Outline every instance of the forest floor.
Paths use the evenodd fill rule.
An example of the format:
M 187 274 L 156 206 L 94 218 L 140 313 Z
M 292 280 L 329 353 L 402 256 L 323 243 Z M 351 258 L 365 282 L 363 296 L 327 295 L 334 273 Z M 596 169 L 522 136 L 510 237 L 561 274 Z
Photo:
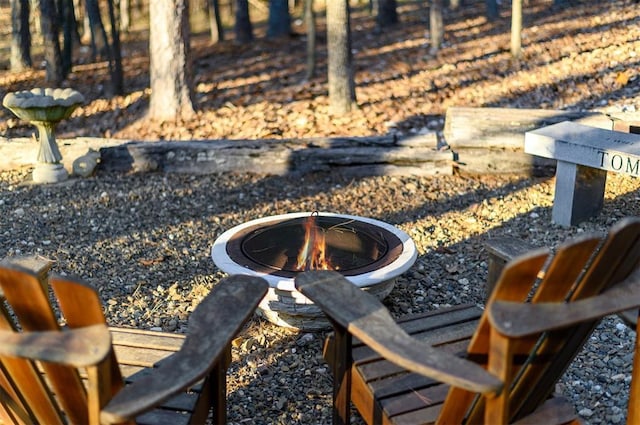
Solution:
M 195 118 L 182 122 L 151 122 L 144 117 L 150 97 L 148 63 L 148 34 L 142 21 L 134 22 L 134 31 L 123 35 L 125 95 L 110 97 L 107 62 L 91 62 L 87 46 L 77 50 L 73 72 L 63 84 L 84 93 L 87 102 L 57 129 L 62 137 L 85 136 L 125 138 L 138 140 L 243 139 L 381 135 L 391 132 L 411 133 L 441 128 L 445 111 L 450 106 L 495 106 L 521 108 L 578 109 L 640 109 L 640 10 L 633 0 L 603 1 L 577 1 L 561 9 L 552 8 L 550 0 L 530 0 L 524 8 L 523 57 L 517 61 L 510 56 L 510 7 L 506 2 L 500 7 L 501 18 L 491 23 L 484 16 L 484 1 L 474 0 L 456 10 L 445 10 L 446 35 L 443 46 L 436 55 L 429 54 L 428 8 L 418 2 L 400 3 L 399 11 L 401 24 L 381 33 L 376 31 L 374 19 L 364 7 L 354 8 L 352 26 L 357 101 L 360 108 L 346 115 L 332 116 L 328 110 L 326 67 L 326 36 L 322 13 L 318 14 L 317 72 L 315 78 L 305 81 L 306 41 L 304 26 L 294 22 L 292 37 L 270 41 L 264 37 L 264 25 L 254 25 L 256 40 L 244 46 L 234 43 L 232 30 L 227 31 L 228 40 L 217 44 L 210 44 L 207 32 L 192 35 L 195 82 L 194 100 L 197 111 Z M 46 86 L 41 64 L 35 71 L 15 73 L 8 72 L 8 9 L 5 5 L 0 14 L 5 43 L 0 45 L 0 97 L 11 91 Z M 13 137 L 33 134 L 33 128 L 2 108 L 0 112 L 0 136 Z M 33 63 L 43 63 L 36 45 Z

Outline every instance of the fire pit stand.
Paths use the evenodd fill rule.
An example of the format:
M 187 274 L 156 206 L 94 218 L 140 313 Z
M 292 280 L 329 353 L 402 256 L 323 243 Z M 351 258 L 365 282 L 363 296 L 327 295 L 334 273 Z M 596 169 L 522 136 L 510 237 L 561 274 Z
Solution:
M 342 214 L 301 212 L 261 218 L 241 224 L 223 233 L 214 243 L 211 254 L 214 262 L 221 270 L 229 274 L 250 274 L 263 277 L 270 283 L 270 289 L 258 308 L 259 314 L 276 325 L 306 330 L 328 329 L 330 325 L 319 308 L 295 289 L 294 279 L 297 274 L 308 268 L 323 268 L 305 263 L 305 256 L 309 256 L 309 242 L 322 240 L 321 256 L 327 258 L 325 268 L 337 270 L 353 283 L 382 299 L 390 293 L 394 286 L 396 278 L 414 265 L 417 253 L 414 243 L 406 233 L 387 223 L 374 219 Z

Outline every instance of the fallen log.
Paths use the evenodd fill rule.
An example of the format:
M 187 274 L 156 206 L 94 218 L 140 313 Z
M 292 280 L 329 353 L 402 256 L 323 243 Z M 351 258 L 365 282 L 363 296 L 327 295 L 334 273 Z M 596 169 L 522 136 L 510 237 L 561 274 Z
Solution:
M 564 121 L 574 121 L 601 128 L 612 128 L 612 119 L 601 113 L 584 111 L 567 111 L 536 109 L 451 107 L 447 109 L 443 134 L 444 140 L 454 153 L 455 165 L 460 172 L 469 174 L 522 172 L 534 174 L 551 172 L 555 166 L 555 161 L 544 158 L 535 157 L 524 153 L 524 138 L 527 131 Z
M 101 149 L 101 169 L 118 171 L 155 171 L 197 173 L 246 172 L 257 172 L 278 175 L 327 171 L 343 173 L 349 175 L 431 175 L 452 173 L 453 155 L 450 151 L 437 150 L 437 139 L 434 133 L 398 140 L 390 136 L 357 138 L 325 138 L 294 140 L 251 140 L 237 141 L 221 140 L 178 142 L 132 142 L 117 146 Z

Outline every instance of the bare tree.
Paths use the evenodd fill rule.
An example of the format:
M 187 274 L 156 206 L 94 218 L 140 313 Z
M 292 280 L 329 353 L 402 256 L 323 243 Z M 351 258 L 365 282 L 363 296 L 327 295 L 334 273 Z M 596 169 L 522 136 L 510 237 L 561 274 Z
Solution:
M 521 44 L 522 22 L 522 0 L 512 0 L 512 13 L 511 36 L 511 53 L 514 58 L 520 58 L 521 54 Z
M 212 43 L 216 43 L 224 40 L 224 29 L 221 20 L 221 16 L 220 5 L 219 0 L 209 0 L 209 8 L 208 6 L 209 14 L 209 21 L 211 40 Z
M 32 66 L 31 53 L 31 35 L 29 27 L 29 17 L 30 15 L 29 0 L 10 0 L 11 13 L 12 33 L 10 56 L 10 70 L 17 71 L 23 70 Z
M 149 111 L 149 118 L 168 119 L 190 118 L 194 113 L 192 94 L 193 79 L 189 51 L 189 25 L 188 0 L 155 0 L 150 3 L 150 73 L 151 93 Z
M 268 26 L 267 31 L 267 37 L 272 38 L 287 36 L 291 34 L 291 20 L 288 5 L 288 0 L 269 0 Z
M 316 65 L 316 18 L 312 0 L 304 0 L 304 17 L 307 33 L 307 41 L 306 45 L 307 59 L 307 65 L 305 77 L 306 80 L 310 80 L 315 75 Z
M 430 52 L 431 54 L 435 54 L 441 47 L 444 37 L 443 8 L 443 0 L 432 0 L 430 7 L 430 24 L 429 29 L 431 45 Z
M 65 77 L 64 68 L 62 62 L 62 58 L 59 41 L 59 31 L 58 24 L 59 20 L 55 5 L 54 0 L 40 0 L 41 24 L 41 31 L 43 36 L 46 67 L 46 81 L 60 86 Z
M 111 84 L 112 94 L 117 95 L 121 95 L 124 91 L 122 62 L 119 29 L 119 23 L 116 17 L 114 1 L 112 0 L 107 0 L 111 32 L 111 40 L 109 54 L 109 67 L 111 79 Z
M 108 39 L 104 25 L 101 17 L 99 5 L 97 0 L 86 0 L 86 15 L 88 19 L 90 37 L 90 43 L 92 54 L 92 60 L 96 61 L 98 57 L 107 57 L 109 53 Z
M 351 48 L 350 15 L 348 0 L 328 0 L 326 7 L 327 35 L 328 65 L 328 75 L 329 107 L 331 112 L 338 114 L 349 112 L 356 102 L 353 61 Z
M 237 0 L 236 6 L 235 23 L 235 34 L 236 42 L 241 43 L 246 43 L 250 42 L 253 38 L 253 29 L 252 24 L 250 18 L 249 11 L 248 0 Z
M 398 23 L 399 21 L 397 10 L 397 4 L 396 0 L 378 0 L 378 8 L 376 18 L 377 27 L 381 30 L 388 27 L 392 26 Z

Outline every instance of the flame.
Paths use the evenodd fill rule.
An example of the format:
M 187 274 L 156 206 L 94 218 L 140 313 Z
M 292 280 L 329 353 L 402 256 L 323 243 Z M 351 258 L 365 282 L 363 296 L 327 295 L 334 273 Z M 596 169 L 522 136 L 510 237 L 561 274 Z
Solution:
M 314 213 L 304 222 L 305 236 L 303 245 L 298 255 L 295 268 L 298 270 L 331 270 L 332 267 L 326 253 L 325 230 L 316 225 L 316 221 L 317 213 Z

